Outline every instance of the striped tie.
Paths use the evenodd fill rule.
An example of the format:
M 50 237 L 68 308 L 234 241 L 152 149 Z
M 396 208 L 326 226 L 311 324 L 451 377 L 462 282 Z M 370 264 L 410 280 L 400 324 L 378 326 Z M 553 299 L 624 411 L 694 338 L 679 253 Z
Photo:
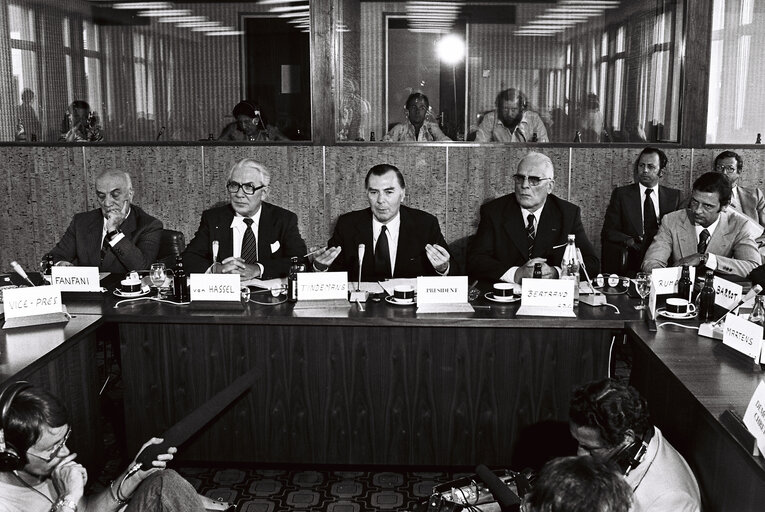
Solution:
M 528 255 L 530 259 L 534 248 L 535 234 L 535 217 L 533 214 L 529 214 L 527 218 L 528 219 L 528 223 L 526 227 L 527 234 L 528 248 Z
M 706 252 L 711 235 L 707 229 L 703 229 L 699 235 L 699 242 L 697 247 L 697 251 L 699 254 L 703 254 Z
M 243 238 L 242 245 L 241 256 L 247 264 L 253 264 L 257 262 L 257 247 L 256 238 L 251 227 L 254 221 L 250 218 L 244 218 L 243 220 L 247 226 Z

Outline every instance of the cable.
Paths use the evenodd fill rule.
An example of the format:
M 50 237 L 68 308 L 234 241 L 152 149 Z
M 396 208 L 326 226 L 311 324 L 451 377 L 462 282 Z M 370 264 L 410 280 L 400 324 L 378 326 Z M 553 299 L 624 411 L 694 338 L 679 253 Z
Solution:
M 608 364 L 608 378 L 611 378 L 611 368 L 613 352 L 614 347 L 616 338 L 616 335 L 613 335 L 612 338 L 611 344 L 609 349 Z
M 699 327 L 695 326 L 691 326 L 667 321 L 669 322 L 664 322 L 660 324 L 657 324 L 657 328 L 666 325 L 672 325 L 687 329 L 695 330 L 699 330 Z

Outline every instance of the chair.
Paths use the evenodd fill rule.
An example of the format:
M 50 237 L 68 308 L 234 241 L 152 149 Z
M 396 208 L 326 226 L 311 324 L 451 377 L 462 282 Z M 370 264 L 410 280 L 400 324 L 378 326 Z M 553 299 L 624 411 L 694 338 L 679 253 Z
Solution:
M 164 263 L 168 268 L 172 268 L 175 264 L 177 257 L 181 255 L 185 248 L 185 239 L 182 232 L 163 228 L 161 237 L 157 259 L 158 262 Z

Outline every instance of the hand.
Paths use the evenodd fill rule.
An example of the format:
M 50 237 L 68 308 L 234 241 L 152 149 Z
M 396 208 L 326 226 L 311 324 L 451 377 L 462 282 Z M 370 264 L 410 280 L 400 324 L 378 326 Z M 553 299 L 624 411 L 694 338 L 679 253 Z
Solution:
M 700 253 L 696 253 L 679 260 L 676 264 L 676 266 L 680 266 L 684 265 L 695 266 L 702 262 L 702 256 Z
M 625 243 L 626 247 L 632 250 L 639 251 L 641 250 L 641 246 L 642 242 L 637 238 L 629 238 Z
M 121 489 L 123 497 L 132 495 L 136 488 L 145 478 L 158 471 L 165 469 L 167 465 L 174 458 L 174 454 L 178 452 L 176 447 L 169 447 L 166 453 L 161 454 L 151 463 L 152 467 L 147 470 L 140 470 L 131 478 L 125 481 Z M 141 453 L 150 445 L 159 444 L 163 442 L 163 438 L 151 438 L 140 449 L 130 465 L 131 468 L 136 464 L 136 460 Z
M 53 470 L 51 476 L 55 487 L 59 492 L 60 496 L 72 501 L 77 502 L 84 496 L 84 489 L 87 482 L 87 472 L 84 466 L 74 461 L 77 455 L 76 453 L 71 453 L 58 464 Z
M 220 264 L 215 266 L 213 272 L 218 273 L 239 274 L 245 281 L 253 278 L 257 278 L 261 276 L 261 270 L 259 265 L 245 263 L 245 260 L 240 257 L 228 257 Z
M 342 250 L 342 247 L 326 247 L 320 250 L 313 255 L 313 264 L 316 270 L 323 271 L 327 269 L 334 261 L 338 257 Z
M 427 257 L 433 267 L 438 273 L 442 273 L 446 271 L 448 267 L 450 258 L 449 252 L 438 244 L 427 244 L 425 247 Z
M 54 266 L 72 266 L 74 265 L 70 262 L 61 260 L 55 263 Z
M 524 265 L 518 268 L 515 274 L 515 282 L 520 284 L 523 277 L 533 278 L 534 268 L 538 262 L 542 265 L 542 278 L 547 279 L 558 279 L 558 273 L 556 269 L 548 265 L 545 259 L 536 257 L 531 259 Z
M 107 213 L 106 224 L 106 228 L 107 232 L 113 231 L 119 228 L 122 223 L 126 217 L 129 209 L 129 201 L 125 199 L 119 209 L 109 209 Z

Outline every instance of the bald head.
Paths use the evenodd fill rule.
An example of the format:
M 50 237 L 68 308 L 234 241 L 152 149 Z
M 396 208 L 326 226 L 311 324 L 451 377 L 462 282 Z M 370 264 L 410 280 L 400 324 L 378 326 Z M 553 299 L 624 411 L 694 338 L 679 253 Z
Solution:
M 536 211 L 544 205 L 547 195 L 553 192 L 554 182 L 554 167 L 549 157 L 540 153 L 532 152 L 525 156 L 519 163 L 514 179 L 516 199 L 522 207 L 532 212 Z

